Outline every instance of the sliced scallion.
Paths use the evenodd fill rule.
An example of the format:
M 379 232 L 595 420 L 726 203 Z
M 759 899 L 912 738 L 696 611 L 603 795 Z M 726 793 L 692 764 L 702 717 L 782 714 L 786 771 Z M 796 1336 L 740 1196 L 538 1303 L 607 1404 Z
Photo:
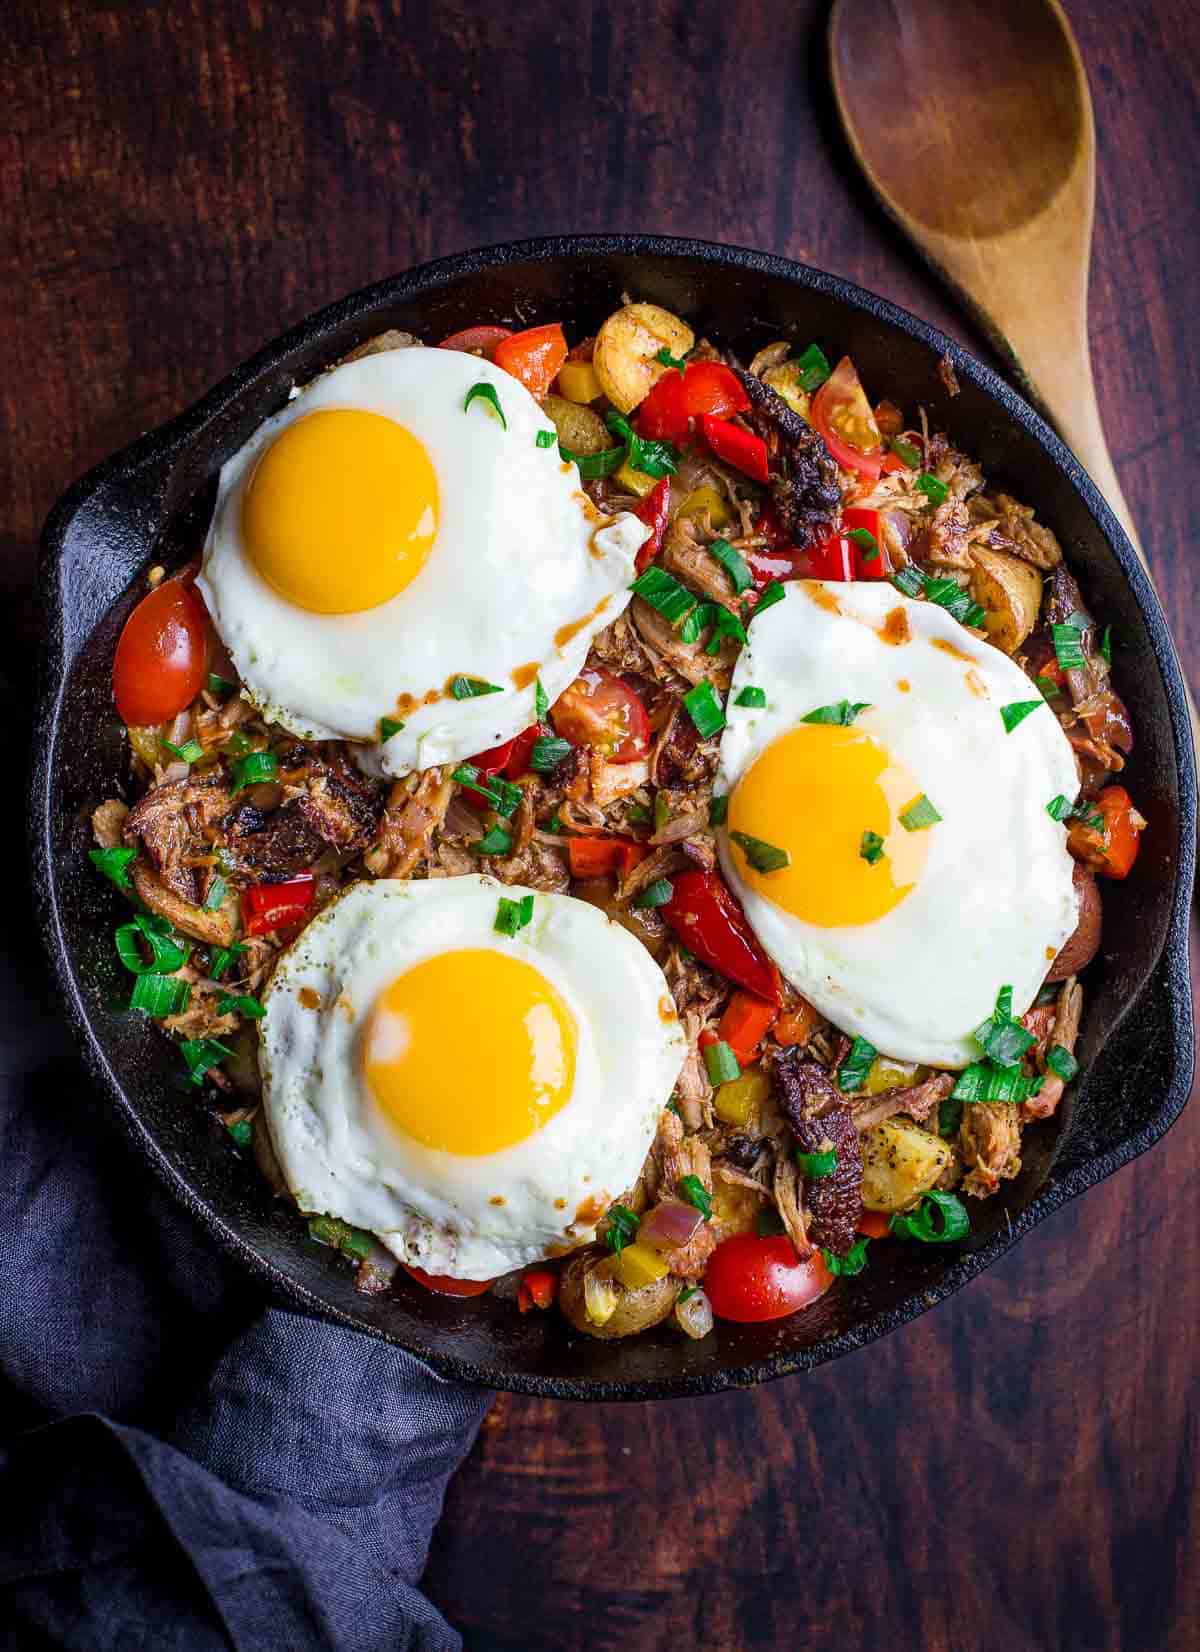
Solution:
M 570 742 L 563 738 L 555 736 L 540 736 L 534 741 L 530 754 L 530 767 L 537 773 L 551 773 L 573 750 Z
M 726 822 L 728 815 L 729 798 L 727 794 L 714 794 L 710 800 L 708 814 L 708 822 L 710 826 L 722 825 Z
M 702 739 L 707 739 L 725 726 L 724 712 L 712 683 L 704 679 L 692 688 L 684 697 L 683 703 L 693 723 Z
M 832 1147 L 824 1151 L 808 1153 L 797 1150 L 795 1157 L 801 1173 L 806 1179 L 813 1180 L 826 1178 L 835 1171 L 838 1161 L 837 1149 Z
M 464 675 L 457 675 L 451 680 L 450 693 L 457 702 L 502 692 L 502 687 L 480 679 L 471 678 Z
M 722 1040 L 704 1047 L 703 1054 L 706 1068 L 710 1083 L 715 1087 L 739 1077 L 741 1070 L 737 1057 L 729 1044 Z
M 934 1190 L 925 1193 L 914 1211 L 893 1214 L 889 1226 L 891 1233 L 897 1237 L 927 1243 L 952 1243 L 964 1238 L 970 1232 L 970 1220 L 965 1206 L 955 1195 Z
M 1045 703 L 1044 698 L 1036 701 L 1013 702 L 1001 707 L 1001 717 L 1006 732 L 1010 733 L 1028 716 L 1033 712 L 1041 708 Z
M 857 703 L 844 700 L 817 708 L 800 719 L 802 723 L 847 726 L 853 723 L 858 715 L 869 708 L 869 703 Z
M 535 446 L 539 449 L 548 449 L 556 445 L 557 439 L 557 433 L 553 430 L 539 430 L 535 437 Z
M 710 1220 L 713 1213 L 712 1197 L 698 1176 L 689 1174 L 680 1179 L 678 1186 L 685 1200 L 702 1213 L 706 1222 Z
M 814 342 L 797 358 L 796 363 L 798 381 L 803 389 L 809 392 L 815 391 L 830 378 L 832 369 L 822 349 Z
M 863 1272 L 867 1264 L 867 1250 L 870 1242 L 868 1236 L 859 1236 L 845 1254 L 840 1256 L 823 1247 L 821 1255 L 829 1272 L 835 1276 L 844 1277 L 853 1277 Z
M 204 755 L 204 748 L 196 739 L 190 739 L 181 746 L 176 745 L 169 741 L 164 739 L 161 744 L 179 760 L 190 766 L 201 759 Z
M 563 459 L 576 465 L 583 480 L 594 480 L 609 476 L 620 469 L 625 460 L 625 449 L 620 446 L 604 449 L 592 454 L 582 454 L 569 449 L 560 442 L 559 447 L 560 455 Z
M 618 1201 L 610 1206 L 606 1216 L 606 1227 L 605 1238 L 609 1248 L 618 1256 L 626 1244 L 634 1243 L 640 1224 L 640 1218 L 628 1207 Z
M 142 1011 L 155 1018 L 181 1014 L 187 1007 L 191 989 L 190 984 L 175 977 L 154 973 L 141 973 L 135 980 L 130 1000 L 130 1008 Z
M 786 593 L 783 584 L 777 581 L 771 581 L 764 588 L 750 615 L 751 620 L 758 618 L 761 614 L 784 599 Z
M 1079 1064 L 1071 1052 L 1059 1044 L 1052 1044 L 1046 1054 L 1046 1065 L 1051 1071 L 1065 1082 L 1069 1082 L 1075 1078 L 1079 1071 Z
M 664 877 L 656 879 L 646 886 L 635 898 L 632 904 L 639 908 L 656 908 L 665 905 L 672 899 L 673 885 L 670 879 Z
M 883 856 L 884 838 L 879 834 L 869 830 L 863 832 L 860 847 L 860 857 L 870 865 L 876 865 Z
M 179 1047 L 187 1068 L 190 1081 L 197 1086 L 201 1085 L 208 1071 L 219 1064 L 231 1055 L 232 1051 L 218 1040 L 209 1038 L 200 1038 L 182 1041 Z
M 541 722 L 546 719 L 549 709 L 549 702 L 548 697 L 539 677 L 535 681 L 534 699 L 535 715 L 535 720 Z
M 929 473 L 922 471 L 915 480 L 915 487 L 925 495 L 933 505 L 938 506 L 945 502 L 949 494 L 948 486 Z
M 386 717 L 380 719 L 380 737 L 381 743 L 385 743 L 402 730 L 405 725 L 403 721 Z
M 524 927 L 530 923 L 533 913 L 534 897 L 531 893 L 518 900 L 500 897 L 494 927 L 495 931 L 510 937 L 514 936 Z
M 129 865 L 136 857 L 138 852 L 135 847 L 113 847 L 93 849 L 88 851 L 89 858 L 98 871 L 119 889 L 128 890 L 132 887 L 128 872 Z
M 482 400 L 489 405 L 505 430 L 507 430 L 507 423 L 496 387 L 485 381 L 479 381 L 470 387 L 466 395 L 463 406 L 465 412 L 476 399 Z
M 278 760 L 271 751 L 253 751 L 233 763 L 233 774 L 235 783 L 232 790 L 232 795 L 249 786 L 260 783 L 274 781 L 278 775 Z
M 848 531 L 846 535 L 860 550 L 862 561 L 869 562 L 876 560 L 879 555 L 879 547 L 875 536 L 868 530 L 864 528 L 857 528 Z
M 733 703 L 739 707 L 756 708 L 764 708 L 766 704 L 766 693 L 762 688 L 752 685 L 746 685 L 739 693 Z
M 651 565 L 632 583 L 631 590 L 664 616 L 673 627 L 678 624 L 696 607 L 696 599 L 678 580 L 661 568 Z
M 734 831 L 730 833 L 731 840 L 741 848 L 749 865 L 756 871 L 765 874 L 781 870 L 790 865 L 790 852 L 746 833 Z
M 512 835 L 503 828 L 497 825 L 492 828 L 473 846 L 476 853 L 481 855 L 496 856 L 506 855 L 512 847 Z
M 837 1070 L 836 1077 L 838 1087 L 846 1094 L 862 1088 L 870 1068 L 877 1055 L 875 1047 L 865 1038 L 858 1036 Z
M 740 594 L 752 584 L 752 574 L 748 564 L 738 551 L 726 539 L 718 537 L 707 546 L 709 552 L 730 577 L 736 594 Z
M 236 1013 L 249 1020 L 260 1020 L 265 1017 L 266 1009 L 256 997 L 247 994 L 237 995 L 227 993 L 222 995 L 218 1001 L 217 1009 L 219 1014 Z
M 939 822 L 943 818 L 925 794 L 921 794 L 909 804 L 899 817 L 901 825 L 909 832 L 926 829 Z
M 1080 632 L 1078 628 L 1068 623 L 1052 625 L 1050 629 L 1058 665 L 1063 671 L 1082 670 L 1086 667 L 1086 658 L 1083 651 Z
M 891 451 L 910 469 L 915 469 L 921 464 L 921 454 L 915 445 L 899 437 L 892 437 L 888 444 Z

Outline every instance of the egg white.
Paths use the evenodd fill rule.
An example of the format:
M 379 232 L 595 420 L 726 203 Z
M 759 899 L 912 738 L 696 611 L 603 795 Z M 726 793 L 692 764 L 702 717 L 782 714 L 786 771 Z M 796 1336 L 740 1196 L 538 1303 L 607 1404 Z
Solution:
M 561 459 L 554 428 L 523 384 L 490 363 L 461 352 L 411 347 L 372 354 L 323 374 L 260 429 L 223 467 L 198 585 L 249 694 L 267 717 L 303 738 L 378 742 L 381 718 L 400 719 L 405 726 L 382 745 L 366 765 L 393 776 L 468 757 L 517 734 L 535 720 L 533 681 L 516 686 L 512 674 L 534 664 L 552 702 L 581 670 L 593 637 L 628 604 L 637 551 L 650 530 L 629 512 L 605 519 L 586 500 L 576 466 Z M 247 555 L 241 532 L 242 502 L 258 458 L 287 425 L 321 408 L 364 410 L 395 419 L 423 444 L 437 477 L 440 516 L 436 539 L 424 565 L 407 587 L 385 603 L 355 614 L 317 614 L 295 607 L 265 582 Z M 501 692 L 457 702 L 444 691 L 455 674 L 499 685 Z M 464 409 L 466 394 L 479 381 L 495 387 L 508 429 L 479 398 Z M 402 696 L 411 696 L 417 710 L 397 710 Z M 556 633 L 577 626 L 569 641 L 555 642 Z M 538 448 L 538 433 L 555 436 L 554 444 Z
M 578 1220 L 579 1207 L 598 1212 L 635 1182 L 684 1059 L 686 1044 L 663 973 L 639 942 L 595 907 L 566 895 L 535 893 L 533 921 L 511 938 L 494 932 L 499 895 L 518 900 L 528 891 L 473 874 L 447 879 L 355 884 L 311 923 L 281 959 L 265 997 L 260 1050 L 265 1116 L 284 1177 L 302 1211 L 331 1214 L 373 1232 L 398 1258 L 433 1273 L 487 1279 L 594 1238 L 595 1218 Z M 570 1099 L 538 1132 L 497 1153 L 469 1157 L 432 1149 L 402 1134 L 381 1115 L 361 1076 L 361 1039 L 375 1000 L 397 975 L 436 954 L 465 947 L 491 949 L 519 957 L 539 969 L 563 997 L 577 1024 L 576 1074 Z M 470 1004 L 447 1008 L 470 1038 Z
M 908 600 L 886 582 L 835 583 L 804 581 L 785 586 L 785 599 L 754 621 L 732 677 L 717 788 L 729 792 L 761 753 L 814 709 L 845 698 L 870 705 L 854 722 L 906 766 L 943 818 L 928 833 L 928 856 L 915 888 L 884 917 L 864 925 L 824 928 L 793 917 L 745 882 L 726 830 L 719 833 L 720 861 L 757 935 L 789 981 L 838 1027 L 901 1059 L 955 1069 L 980 1058 L 970 1033 L 991 1014 L 999 987 L 1012 984 L 1015 1014 L 1030 1006 L 1051 960 L 1074 929 L 1078 913 L 1064 826 L 1047 813 L 1047 804 L 1059 793 L 1074 798 L 1079 783 L 1072 750 L 1055 716 L 1043 706 L 1006 734 L 999 708 L 1039 698 L 1033 683 L 1013 661 L 931 603 Z M 899 606 L 907 614 L 909 641 L 897 647 L 880 634 L 886 616 Z M 737 706 L 738 693 L 748 683 L 764 689 L 768 703 L 761 709 Z M 933 646 L 937 639 L 954 647 L 955 654 Z

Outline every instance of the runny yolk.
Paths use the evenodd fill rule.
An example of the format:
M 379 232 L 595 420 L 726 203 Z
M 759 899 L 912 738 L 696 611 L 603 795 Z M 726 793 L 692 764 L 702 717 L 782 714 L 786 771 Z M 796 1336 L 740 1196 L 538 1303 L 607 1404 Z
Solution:
M 395 1129 L 429 1148 L 463 1156 L 491 1154 L 518 1143 L 546 1125 L 572 1095 L 578 1034 L 574 1015 L 550 981 L 530 963 L 483 947 L 441 953 L 413 967 L 393 980 L 376 1001 L 365 1030 L 363 1060 L 366 1082 L 376 1102 Z
M 393 598 L 411 582 L 425 562 L 437 533 L 439 500 L 435 470 L 423 445 L 404 427 L 384 415 L 356 409 L 322 409 L 295 420 L 262 452 L 251 477 L 242 505 L 242 529 L 249 558 L 263 579 L 291 604 L 314 613 L 337 614 L 367 610 Z
M 745 773 L 730 796 L 728 828 L 789 851 L 790 865 L 764 874 L 749 865 L 742 847 L 734 842 L 731 849 L 743 877 L 753 889 L 793 916 L 820 927 L 863 925 L 880 919 L 906 897 L 919 877 L 929 846 L 929 831 L 906 831 L 898 817 L 922 791 L 912 774 L 860 727 L 806 723 L 787 732 L 765 749 Z M 872 864 L 862 856 L 864 836 L 869 831 L 884 839 L 882 857 Z

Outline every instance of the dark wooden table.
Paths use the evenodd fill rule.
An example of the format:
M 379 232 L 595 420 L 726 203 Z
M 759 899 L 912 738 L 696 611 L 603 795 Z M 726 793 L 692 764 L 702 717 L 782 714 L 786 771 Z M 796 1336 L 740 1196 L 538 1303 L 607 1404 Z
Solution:
M 18 621 L 25 611 L 37 527 L 58 491 L 87 466 L 189 402 L 255 346 L 333 296 L 432 255 L 517 236 L 572 229 L 654 229 L 763 246 L 853 277 L 981 346 L 877 211 L 848 166 L 821 72 L 825 6 L 814 0 L 641 0 L 641 4 L 362 0 L 276 6 L 265 0 L 175 0 L 169 5 L 11 0 L 0 36 L 0 175 L 3 197 L 0 411 L 1 589 Z M 875 1647 L 951 1651 L 1200 1647 L 1198 1373 L 1200 1107 L 1154 1153 L 1060 1214 L 979 1283 L 898 1335 L 820 1373 L 755 1392 L 646 1408 L 505 1403 L 452 1489 L 428 1576 L 429 1591 L 476 1644 L 538 1652 Z M 1200 675 L 1195 478 L 1200 474 L 1200 191 L 1196 190 L 1199 21 L 1194 0 L 1067 0 L 1091 75 L 1101 145 L 1091 329 L 1101 401 L 1122 482 L 1157 571 L 1185 660 Z M 880 119 L 904 142 L 904 87 Z

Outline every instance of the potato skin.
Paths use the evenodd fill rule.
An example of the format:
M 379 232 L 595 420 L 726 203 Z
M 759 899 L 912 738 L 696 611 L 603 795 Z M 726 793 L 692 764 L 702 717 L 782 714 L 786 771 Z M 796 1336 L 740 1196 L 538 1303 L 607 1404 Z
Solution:
M 548 395 L 542 399 L 542 409 L 555 426 L 560 441 L 573 453 L 590 455 L 617 445 L 599 415 L 588 407 L 555 395 Z
M 593 365 L 606 396 L 621 413 L 629 413 L 644 399 L 667 368 L 654 358 L 664 346 L 675 356 L 683 356 L 694 345 L 694 332 L 681 319 L 659 306 L 647 303 L 631 303 L 609 316 L 596 335 L 593 353 Z
M 1047 982 L 1057 982 L 1079 973 L 1095 956 L 1100 944 L 1102 924 L 1102 902 L 1097 880 L 1094 874 L 1080 862 L 1076 862 L 1074 868 L 1074 883 L 1079 905 L 1079 914 L 1076 929 L 1064 944 L 1045 977 Z
M 619 1294 L 616 1308 L 611 1318 L 600 1326 L 588 1319 L 585 1308 L 584 1279 L 587 1272 L 603 1260 L 607 1253 L 602 1248 L 593 1246 L 577 1253 L 566 1264 L 560 1275 L 558 1305 L 574 1329 L 599 1339 L 608 1340 L 634 1335 L 661 1322 L 670 1315 L 683 1283 L 669 1274 L 651 1284 L 632 1291 L 618 1288 Z
M 990 641 L 1009 655 L 1013 655 L 1033 629 L 1037 621 L 1042 599 L 1042 576 L 1036 568 L 1009 553 L 973 546 L 970 553 L 975 566 L 970 578 L 970 594 L 986 611 L 984 623 Z

